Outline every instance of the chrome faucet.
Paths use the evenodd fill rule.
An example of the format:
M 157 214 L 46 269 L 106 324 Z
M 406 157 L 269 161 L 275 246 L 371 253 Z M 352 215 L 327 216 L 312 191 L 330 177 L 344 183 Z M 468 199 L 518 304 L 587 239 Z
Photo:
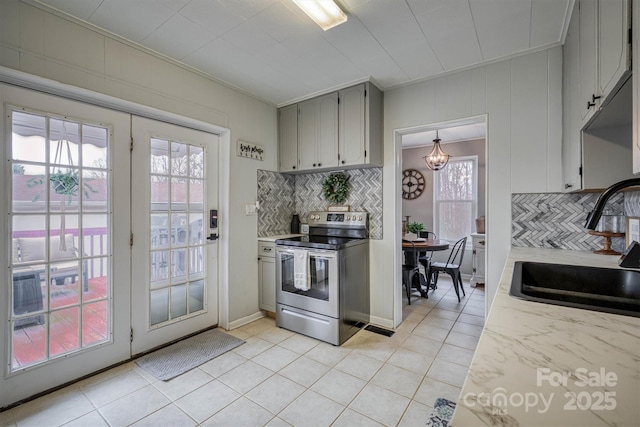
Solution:
M 640 177 L 638 178 L 634 178 L 621 181 L 612 185 L 608 188 L 604 190 L 598 199 L 593 210 L 589 213 L 585 224 L 585 228 L 595 230 L 596 227 L 602 215 L 606 203 L 615 193 L 624 188 L 640 185 Z

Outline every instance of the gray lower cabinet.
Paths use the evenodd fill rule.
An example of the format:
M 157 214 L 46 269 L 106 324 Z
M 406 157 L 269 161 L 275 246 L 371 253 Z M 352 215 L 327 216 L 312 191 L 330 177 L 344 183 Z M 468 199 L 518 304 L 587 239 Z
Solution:
M 258 241 L 258 269 L 259 291 L 259 309 L 275 313 L 276 286 L 275 253 L 275 242 Z

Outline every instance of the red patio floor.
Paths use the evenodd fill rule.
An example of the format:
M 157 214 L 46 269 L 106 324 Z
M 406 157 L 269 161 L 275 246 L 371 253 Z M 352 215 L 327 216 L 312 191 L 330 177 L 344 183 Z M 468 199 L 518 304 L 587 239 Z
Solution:
M 49 326 L 49 357 L 51 358 L 102 342 L 108 338 L 108 318 L 107 282 L 106 277 L 88 279 L 88 291 L 83 292 L 83 299 L 84 305 L 80 307 L 78 299 L 78 283 L 72 283 L 61 286 L 51 285 L 52 290 L 50 299 L 52 308 L 57 309 L 48 316 L 44 315 L 45 320 L 49 317 L 49 321 L 42 324 L 33 324 L 17 327 L 13 332 L 13 357 L 12 368 L 16 369 L 47 360 L 46 349 L 46 331 Z M 82 307 L 82 343 L 80 343 L 79 320 Z M 47 297 L 43 281 L 43 299 Z M 43 301 L 45 308 L 47 301 Z

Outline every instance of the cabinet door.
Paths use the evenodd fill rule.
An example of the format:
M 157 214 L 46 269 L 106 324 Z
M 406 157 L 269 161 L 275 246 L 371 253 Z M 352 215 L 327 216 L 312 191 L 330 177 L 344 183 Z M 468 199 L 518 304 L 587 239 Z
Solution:
M 276 283 L 275 258 L 271 257 L 260 257 L 258 267 L 258 275 L 260 283 L 259 286 L 259 309 L 275 312 L 276 287 L 275 283 Z
M 574 191 L 582 189 L 582 182 L 580 173 L 581 161 L 581 138 L 580 134 L 581 122 L 579 111 L 580 106 L 578 77 L 579 73 L 579 26 L 578 5 L 575 4 L 563 49 L 563 127 L 562 150 L 563 184 L 563 191 Z
M 316 144 L 317 132 L 316 128 L 317 126 L 316 119 L 318 107 L 318 103 L 316 99 L 312 99 L 298 104 L 298 157 L 299 161 L 298 166 L 299 170 L 305 170 L 317 168 Z
M 298 140 L 298 110 L 297 103 L 280 109 L 278 113 L 279 124 L 279 172 L 289 172 L 297 170 L 298 156 L 297 144 Z
M 579 71 L 579 112 L 583 124 L 589 120 L 598 107 L 599 99 L 594 99 L 600 94 L 596 94 L 597 80 L 597 7 L 598 5 L 597 0 L 580 0 L 579 5 L 579 62 L 580 66 Z
M 628 7 L 627 0 L 599 0 L 598 9 L 598 71 L 599 91 L 603 100 L 610 94 L 628 68 L 629 52 L 628 27 Z
M 365 118 L 365 85 L 361 84 L 347 89 L 341 90 L 339 94 L 340 99 L 339 108 L 339 146 L 340 166 L 361 165 L 367 163 L 365 156 L 366 145 Z
M 633 173 L 637 175 L 640 174 L 640 102 L 640 72 L 634 72 L 632 76 L 633 92 Z M 640 63 L 639 59 L 640 51 L 640 25 L 637 24 L 632 26 L 633 30 L 633 40 L 632 44 L 633 48 L 633 65 L 632 69 L 639 70 Z M 640 23 L 640 7 L 633 7 L 633 22 Z
M 316 143 L 317 167 L 325 168 L 338 166 L 338 93 L 334 92 L 327 95 L 317 98 L 317 136 Z

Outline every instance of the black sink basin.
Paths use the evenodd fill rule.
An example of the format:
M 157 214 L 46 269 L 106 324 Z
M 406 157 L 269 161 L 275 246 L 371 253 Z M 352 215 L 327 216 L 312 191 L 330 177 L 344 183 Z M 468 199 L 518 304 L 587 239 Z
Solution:
M 640 317 L 640 271 L 601 268 L 582 266 L 529 262 L 516 262 L 514 268 L 509 295 L 527 300 L 631 316 Z

